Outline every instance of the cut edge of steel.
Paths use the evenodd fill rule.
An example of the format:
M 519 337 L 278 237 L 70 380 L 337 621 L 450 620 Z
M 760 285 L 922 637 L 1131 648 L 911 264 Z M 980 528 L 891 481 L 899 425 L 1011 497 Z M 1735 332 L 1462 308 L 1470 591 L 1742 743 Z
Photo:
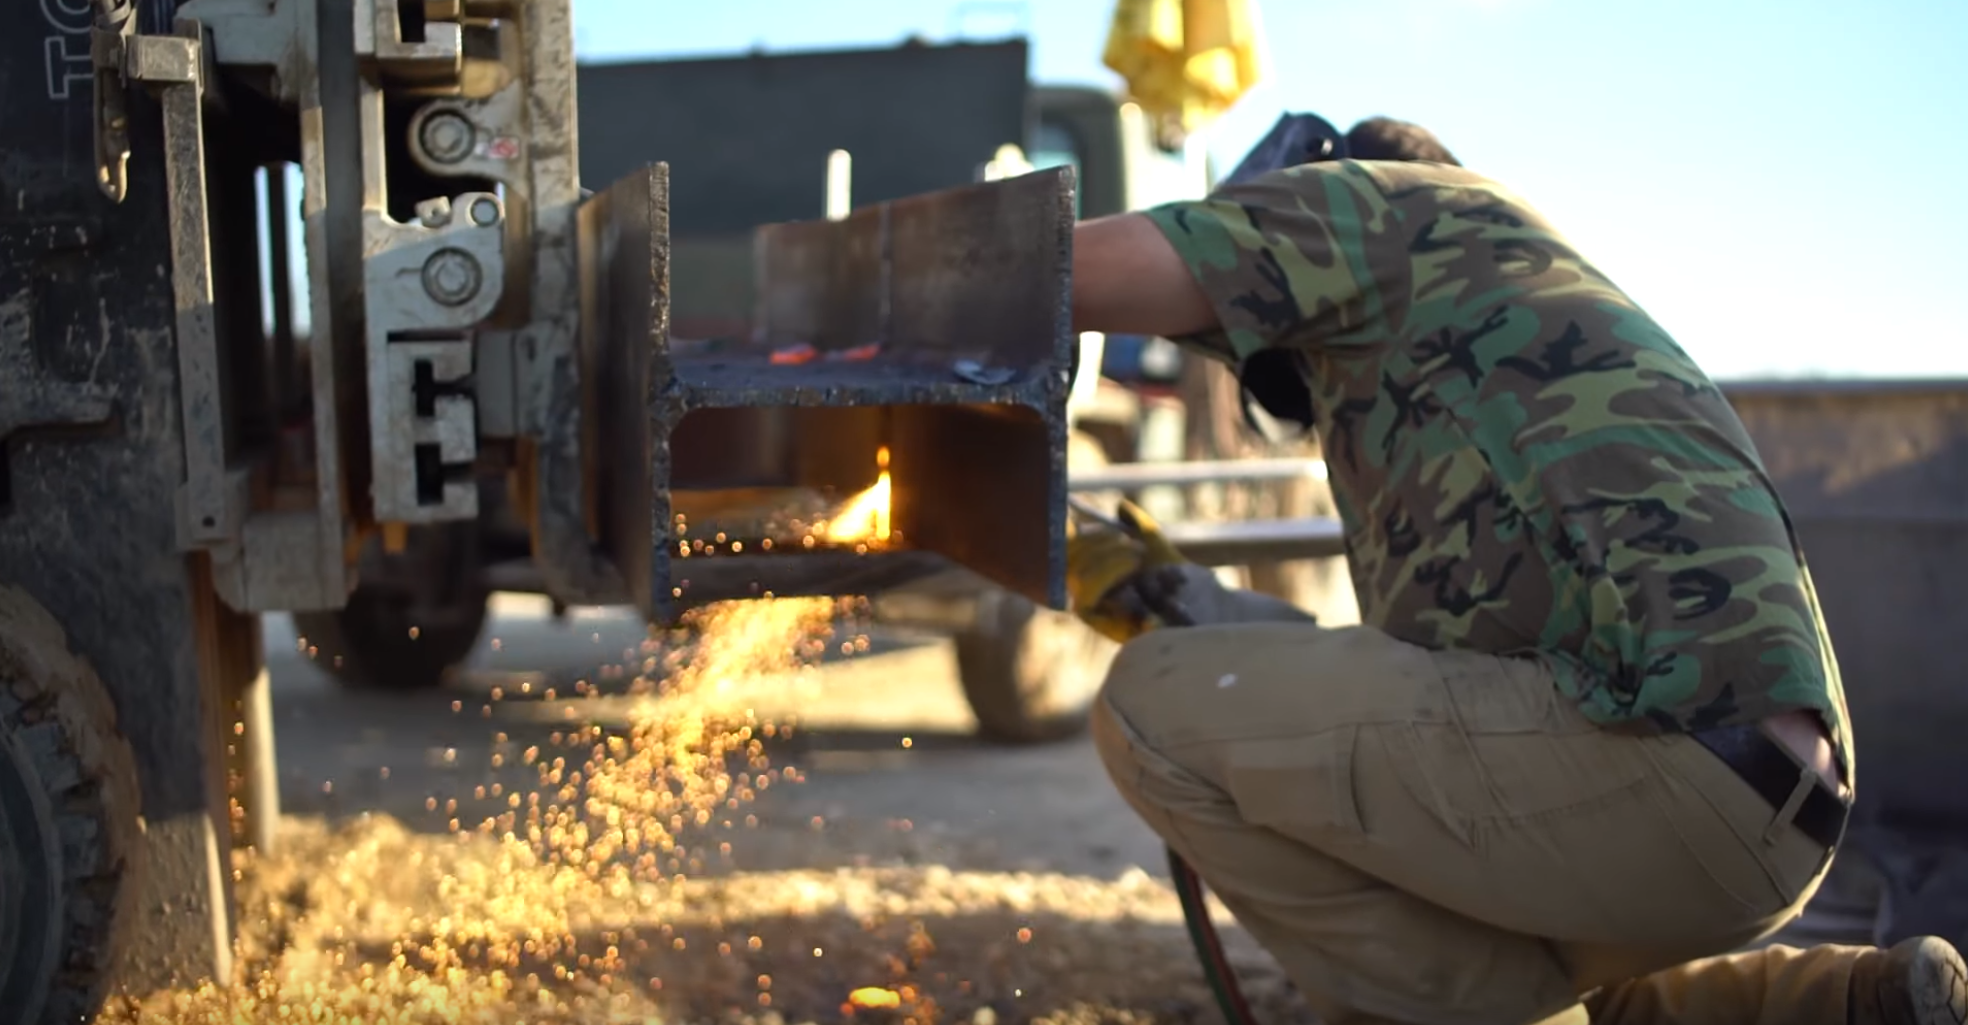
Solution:
M 861 556 L 869 570 L 841 573 L 841 582 L 876 590 L 959 563 L 1039 603 L 1064 607 L 1066 401 L 1079 352 L 1069 324 L 1074 179 L 1065 167 L 871 205 L 840 220 L 768 225 L 754 235 L 759 298 L 751 335 L 715 352 L 681 352 L 670 345 L 667 167 L 654 164 L 586 200 L 582 219 L 584 370 L 597 374 L 595 440 L 601 451 L 602 546 L 622 572 L 632 599 L 651 620 L 671 620 L 680 608 L 709 601 L 823 588 L 817 553 L 758 558 L 705 579 L 693 563 L 689 589 L 673 574 L 670 490 L 691 485 L 674 477 L 671 443 L 681 421 L 697 411 L 789 407 L 880 407 L 894 482 L 893 518 L 913 548 Z M 775 365 L 769 353 L 788 342 L 812 346 L 821 357 L 806 364 Z M 830 438 L 808 434 L 781 440 L 794 447 L 827 447 Z M 872 357 L 830 360 L 827 354 L 872 347 Z

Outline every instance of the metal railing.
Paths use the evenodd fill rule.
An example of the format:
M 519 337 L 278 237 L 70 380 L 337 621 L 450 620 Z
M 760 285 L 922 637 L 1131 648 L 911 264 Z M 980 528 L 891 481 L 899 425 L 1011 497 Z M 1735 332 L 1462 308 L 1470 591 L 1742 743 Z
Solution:
M 1286 518 L 1224 521 L 1182 521 L 1163 524 L 1164 534 L 1187 557 L 1203 565 L 1220 566 L 1262 564 L 1345 555 L 1341 523 L 1332 517 L 1294 517 Z M 1187 487 L 1209 484 L 1325 481 L 1327 468 L 1322 460 L 1301 458 L 1114 464 L 1070 475 L 1067 490 L 1078 495 L 1099 492 L 1135 493 L 1152 487 Z

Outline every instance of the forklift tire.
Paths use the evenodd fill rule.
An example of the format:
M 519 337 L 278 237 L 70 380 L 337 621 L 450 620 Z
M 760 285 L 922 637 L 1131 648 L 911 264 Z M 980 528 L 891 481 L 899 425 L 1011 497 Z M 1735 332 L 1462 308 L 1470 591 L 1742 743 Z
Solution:
M 491 595 L 482 571 L 480 526 L 475 519 L 411 528 L 402 549 L 391 554 L 374 538 L 363 553 L 360 582 L 341 609 L 297 612 L 293 617 L 298 635 L 304 639 L 314 663 L 347 687 L 395 692 L 423 691 L 441 687 L 449 671 L 468 657 L 483 631 Z
M 1092 706 L 1119 646 L 1069 613 L 1046 608 L 1010 592 L 993 589 L 978 596 L 976 625 L 955 635 L 955 651 L 961 683 L 982 737 L 1002 743 L 1029 744 L 1065 739 L 1083 732 Z
M 0 1003 L 7 1021 L 35 1025 L 91 1020 L 103 1004 L 141 886 L 140 798 L 133 751 L 118 729 L 114 707 L 103 684 L 87 663 L 69 650 L 64 631 L 40 604 L 21 590 L 0 585 Z
M 358 587 L 341 610 L 294 613 L 295 630 L 312 650 L 313 662 L 348 687 L 397 692 L 431 690 L 443 685 L 449 671 L 469 657 L 484 629 L 489 594 L 467 595 L 438 622 L 414 615 L 406 603 L 391 595 Z

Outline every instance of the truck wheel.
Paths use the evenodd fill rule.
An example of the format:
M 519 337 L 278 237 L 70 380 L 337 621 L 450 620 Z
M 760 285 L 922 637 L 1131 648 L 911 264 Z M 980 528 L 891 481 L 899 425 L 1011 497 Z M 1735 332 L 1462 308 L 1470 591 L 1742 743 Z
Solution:
M 1003 743 L 1032 743 L 1059 739 L 1080 733 L 1118 647 L 1071 614 L 1046 608 L 1017 595 L 993 588 L 977 596 L 976 621 L 954 637 L 959 674 L 968 701 L 979 724 L 980 735 Z M 1069 434 L 1068 463 L 1072 470 L 1094 469 L 1109 462 L 1098 440 L 1081 429 Z
M 101 1006 L 140 887 L 139 789 L 132 750 L 117 728 L 113 703 L 92 668 L 69 651 L 63 630 L 34 599 L 17 589 L 0 585 L 0 1008 L 23 1024 L 89 1021 Z
M 297 632 L 311 649 L 314 663 L 346 685 L 393 691 L 427 690 L 441 685 L 448 672 L 470 654 L 484 628 L 490 594 L 481 578 L 475 524 L 465 523 L 415 531 L 406 550 L 397 556 L 372 552 L 363 569 L 363 580 L 341 609 L 294 613 Z
M 983 737 L 1000 742 L 1033 744 L 1077 735 L 1086 725 L 1089 712 L 1119 646 L 1092 630 L 1072 614 L 1045 608 L 1010 592 L 993 589 L 978 596 L 976 625 L 955 635 L 955 650 L 961 683 Z

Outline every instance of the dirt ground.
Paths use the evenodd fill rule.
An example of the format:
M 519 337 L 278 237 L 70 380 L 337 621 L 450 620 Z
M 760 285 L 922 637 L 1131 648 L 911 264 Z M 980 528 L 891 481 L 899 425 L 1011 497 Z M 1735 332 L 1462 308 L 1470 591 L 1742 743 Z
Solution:
M 314 666 L 284 616 L 267 621 L 285 816 L 277 850 L 236 866 L 242 920 L 238 979 L 119 1002 L 102 1025 L 244 1025 L 248 1023 L 821 1023 L 1220 1022 L 1168 883 L 1162 847 L 1112 790 L 1087 739 L 1008 749 L 974 740 L 947 639 L 849 625 L 813 641 L 797 671 L 771 652 L 723 651 L 675 665 L 656 655 L 636 619 L 613 610 L 580 610 L 557 624 L 541 601 L 502 594 L 469 670 L 437 693 L 391 694 L 340 687 Z M 1229 954 L 1260 1020 L 1281 1025 L 1314 1021 L 1271 960 L 1218 908 Z M 1812 914 L 1785 939 L 1859 939 L 1869 927 L 1867 906 Z M 684 681 L 670 694 L 646 693 L 650 675 Z
M 585 609 L 556 624 L 534 600 L 503 595 L 470 670 L 438 694 L 394 695 L 343 689 L 309 663 L 284 617 L 267 624 L 285 815 L 277 851 L 238 867 L 242 922 L 240 980 L 231 986 L 196 985 L 119 1004 L 102 1021 L 228 1025 L 238 1022 L 832 1022 L 1215 1022 L 1219 1017 L 1185 934 L 1157 841 L 1113 792 L 1085 739 L 1009 750 L 974 741 L 946 640 L 846 630 L 827 639 L 827 659 L 808 671 L 702 683 L 689 699 L 632 693 L 644 633 L 630 615 Z M 595 796 L 626 779 L 665 772 L 682 824 L 618 800 L 643 830 L 642 853 L 596 840 L 609 816 Z M 1311 1021 L 1272 962 L 1218 909 L 1232 958 L 1263 1021 Z M 580 752 L 613 736 L 658 753 L 585 766 Z M 691 701 L 704 710 L 651 727 L 651 700 Z M 542 784 L 555 757 L 564 759 L 558 786 Z

